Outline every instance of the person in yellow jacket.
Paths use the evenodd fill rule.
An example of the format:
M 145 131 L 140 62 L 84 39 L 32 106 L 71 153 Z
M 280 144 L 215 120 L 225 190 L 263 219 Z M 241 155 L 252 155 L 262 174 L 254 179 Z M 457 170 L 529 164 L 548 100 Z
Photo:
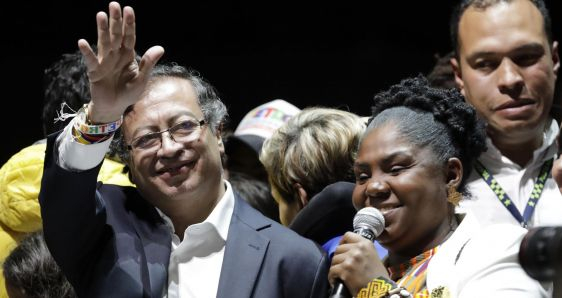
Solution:
M 38 197 L 43 168 L 46 144 L 36 144 L 25 148 L 11 157 L 0 169 L 0 258 L 2 262 L 17 245 L 21 239 L 29 233 L 38 231 L 42 228 L 42 224 Z M 126 186 L 132 185 L 126 174 L 122 173 L 124 165 L 107 158 L 105 159 L 97 179 L 105 183 Z M 0 276 L 0 297 L 7 297 L 3 275 Z
M 38 231 L 42 228 L 42 223 L 38 198 L 41 183 L 46 145 L 43 140 L 23 149 L 11 157 L 0 169 L 0 263 L 2 263 L 10 253 L 27 234 Z M 64 128 L 68 123 L 70 118 L 63 115 L 63 110 L 77 111 L 90 100 L 89 83 L 86 67 L 80 52 L 63 54 L 60 59 L 55 62 L 45 70 L 43 115 L 42 116 L 44 134 L 48 135 Z M 97 180 L 107 184 L 114 184 L 124 186 L 132 186 L 127 174 L 123 174 L 123 164 L 106 157 Z M 0 265 L 0 298 L 8 297 L 6 291 L 3 273 Z

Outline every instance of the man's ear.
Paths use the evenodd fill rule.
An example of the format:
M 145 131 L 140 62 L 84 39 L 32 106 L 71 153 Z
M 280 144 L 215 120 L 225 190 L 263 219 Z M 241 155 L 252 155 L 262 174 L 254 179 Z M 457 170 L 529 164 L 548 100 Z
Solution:
M 446 175 L 447 183 L 448 187 L 453 186 L 454 188 L 458 188 L 462 180 L 463 176 L 463 167 L 462 163 L 458 158 L 454 157 L 448 160 L 447 165 L 447 171 Z
M 460 62 L 454 57 L 450 59 L 451 66 L 452 66 L 455 78 L 455 82 L 462 95 L 465 96 L 464 83 L 462 79 L 462 74 L 460 64 Z
M 305 207 L 308 203 L 308 196 L 306 191 L 299 183 L 295 183 L 293 186 L 297 192 L 299 198 L 299 202 L 301 209 Z
M 554 41 L 552 47 L 552 52 L 553 66 L 553 70 L 555 75 L 558 76 L 558 72 L 560 67 L 560 60 L 558 50 L 558 42 L 556 41 Z
M 130 167 L 127 164 L 124 166 L 123 173 L 127 173 L 128 179 L 132 182 L 130 183 L 136 184 L 135 179 L 133 172 Z
M 225 150 L 224 143 L 222 139 L 222 137 L 218 136 L 218 140 L 219 152 L 222 154 L 220 155 L 225 154 Z
M 223 124 L 221 123 L 217 128 L 215 135 L 216 136 L 219 148 L 219 153 L 220 151 L 221 155 L 225 154 L 225 150 L 224 143 L 222 137 Z

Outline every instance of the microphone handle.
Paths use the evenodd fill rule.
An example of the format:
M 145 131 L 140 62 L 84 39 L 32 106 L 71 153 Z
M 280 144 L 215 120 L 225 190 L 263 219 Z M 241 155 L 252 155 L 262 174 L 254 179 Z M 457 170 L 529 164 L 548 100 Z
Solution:
M 335 282 L 334 286 L 331 291 L 329 298 L 351 298 L 352 296 L 347 288 L 341 280 L 337 279 Z M 364 226 L 359 226 L 354 229 L 354 233 L 361 235 L 362 237 L 372 241 L 377 237 L 372 229 L 363 227 Z
M 351 298 L 352 296 L 349 291 L 341 280 L 337 279 L 331 291 L 329 298 Z
M 355 233 L 370 241 L 374 241 L 377 235 L 375 233 L 372 229 L 363 227 L 364 226 L 359 226 L 354 229 L 354 233 Z

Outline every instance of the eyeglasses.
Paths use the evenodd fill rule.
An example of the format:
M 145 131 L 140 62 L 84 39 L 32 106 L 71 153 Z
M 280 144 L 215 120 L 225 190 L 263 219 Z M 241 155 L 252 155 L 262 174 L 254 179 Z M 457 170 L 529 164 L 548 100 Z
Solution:
M 198 121 L 192 120 L 186 120 L 174 125 L 167 129 L 157 132 L 152 132 L 136 138 L 127 146 L 127 150 L 148 150 L 160 147 L 162 142 L 162 134 L 167 131 L 174 142 L 189 142 L 199 137 L 200 128 L 207 123 L 203 120 Z

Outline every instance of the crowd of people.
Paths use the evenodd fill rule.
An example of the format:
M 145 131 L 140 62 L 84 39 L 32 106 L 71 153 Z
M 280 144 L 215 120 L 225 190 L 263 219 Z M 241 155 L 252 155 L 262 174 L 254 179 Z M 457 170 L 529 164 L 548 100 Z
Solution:
M 538 281 L 527 274 L 518 259 L 521 243 L 530 228 L 562 225 L 562 161 L 559 157 L 562 87 L 557 78 L 560 66 L 558 42 L 552 37 L 552 21 L 543 0 L 460 0 L 450 20 L 452 51 L 439 59 L 430 74 L 407 78 L 374 95 L 368 115 L 359 115 L 333 107 L 317 106 L 301 107 L 280 99 L 267 101 L 248 112 L 234 130 L 227 126 L 228 111 L 214 87 L 195 70 L 173 63 L 159 63 L 165 49 L 155 45 L 139 57 L 135 51 L 136 17 L 132 8 L 111 1 L 108 12 L 97 13 L 97 46 L 79 39 L 78 52 L 64 55 L 45 72 L 44 132 L 46 138 L 14 155 L 0 170 L 0 256 L 3 273 L 0 282 L 1 297 L 562 297 L 562 264 L 558 264 L 558 280 Z M 378 208 L 385 222 L 375 242 L 352 231 L 355 212 L 366 207 Z M 342 285 L 345 290 L 334 294 L 335 285 Z

